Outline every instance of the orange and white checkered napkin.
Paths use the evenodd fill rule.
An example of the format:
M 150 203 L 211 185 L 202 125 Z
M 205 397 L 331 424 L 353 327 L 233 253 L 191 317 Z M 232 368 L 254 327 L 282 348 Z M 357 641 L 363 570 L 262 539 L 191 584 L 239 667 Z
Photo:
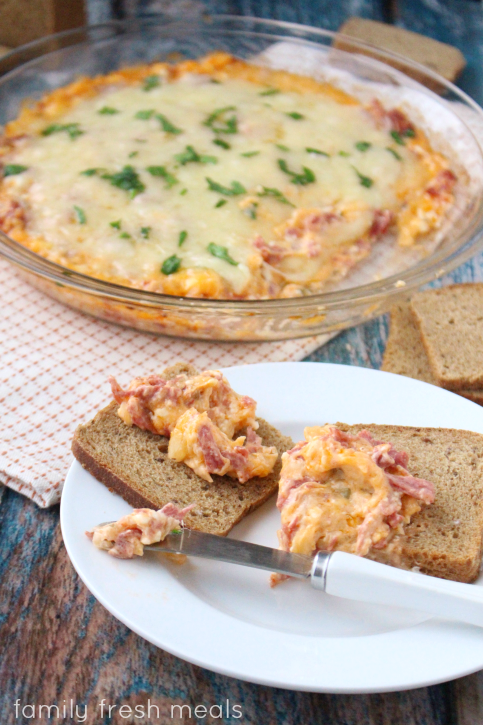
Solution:
M 31 498 L 43 508 L 59 501 L 64 479 L 71 461 L 70 442 L 76 426 L 90 417 L 110 400 L 110 389 L 107 380 L 108 375 L 115 374 L 123 385 L 136 375 L 159 370 L 176 361 L 183 360 L 205 369 L 260 362 L 300 360 L 327 340 L 327 336 L 272 343 L 216 343 L 189 341 L 151 335 L 120 327 L 77 312 L 58 303 L 28 285 L 7 262 L 0 260 L 0 285 L 2 302 L 0 308 L 0 398 L 2 405 L 0 420 L 0 482 Z

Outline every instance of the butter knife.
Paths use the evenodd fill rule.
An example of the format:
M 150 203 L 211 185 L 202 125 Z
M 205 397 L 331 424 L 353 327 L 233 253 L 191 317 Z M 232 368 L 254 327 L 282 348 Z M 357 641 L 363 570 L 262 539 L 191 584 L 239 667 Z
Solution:
M 313 587 L 330 595 L 363 602 L 410 608 L 448 619 L 464 622 L 483 627 L 483 587 L 446 580 L 396 568 L 343 552 L 319 552 L 314 557 L 291 553 L 243 541 L 226 538 L 184 528 L 178 533 L 171 533 L 161 542 L 143 547 L 148 551 L 177 553 L 260 569 L 310 581 Z

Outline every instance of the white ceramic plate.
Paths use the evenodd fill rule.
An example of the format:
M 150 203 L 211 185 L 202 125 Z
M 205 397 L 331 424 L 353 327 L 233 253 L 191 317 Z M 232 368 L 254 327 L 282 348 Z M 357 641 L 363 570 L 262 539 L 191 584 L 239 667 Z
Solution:
M 117 618 L 150 642 L 184 659 L 223 674 L 262 684 L 301 690 L 340 693 L 364 693 L 408 689 L 445 681 L 483 668 L 483 629 L 433 618 L 409 610 L 360 604 L 316 592 L 307 582 L 290 581 L 270 590 L 267 573 L 195 559 L 182 566 L 168 563 L 155 553 L 146 553 L 143 559 L 119 561 L 94 548 L 83 532 L 100 522 L 115 519 L 131 510 L 127 503 L 111 492 L 74 462 L 67 476 L 61 507 L 61 524 L 67 551 L 77 572 L 95 597 Z M 224 371 L 234 389 L 257 399 L 259 414 L 296 440 L 301 439 L 304 426 L 328 422 L 375 423 L 461 428 L 483 433 L 483 408 L 447 391 L 411 379 L 368 369 L 320 363 L 273 363 L 230 368 Z M 274 498 L 233 529 L 229 536 L 276 547 L 279 517 Z

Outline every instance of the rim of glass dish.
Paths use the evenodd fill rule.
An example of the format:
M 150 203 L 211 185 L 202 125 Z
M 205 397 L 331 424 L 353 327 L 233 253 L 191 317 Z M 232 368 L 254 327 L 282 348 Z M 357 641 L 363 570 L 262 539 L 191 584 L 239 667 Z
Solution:
M 81 292 L 121 302 L 152 307 L 168 307 L 219 312 L 244 312 L 258 314 L 316 308 L 326 310 L 374 302 L 392 295 L 398 295 L 439 278 L 475 255 L 483 246 L 483 194 L 471 223 L 461 236 L 461 246 L 449 253 L 437 249 L 426 261 L 422 261 L 402 272 L 374 282 L 350 288 L 293 298 L 242 300 L 188 298 L 148 291 L 124 286 L 85 275 L 48 260 L 25 247 L 0 231 L 0 255 L 27 272 L 36 274 L 47 280 Z M 281 40 L 289 38 L 302 44 L 318 46 L 316 38 L 333 41 L 336 37 L 346 41 L 355 49 L 377 52 L 377 62 L 391 73 L 404 76 L 421 91 L 434 98 L 439 98 L 436 94 L 394 66 L 384 63 L 384 59 L 393 60 L 436 82 L 455 95 L 467 106 L 471 107 L 483 121 L 483 109 L 462 90 L 432 70 L 410 59 L 340 33 L 306 25 L 247 16 L 198 14 L 188 20 L 177 15 L 161 14 L 148 14 L 124 21 L 117 20 L 56 33 L 16 48 L 0 59 L 0 69 L 7 68 L 0 78 L 0 86 L 34 60 L 79 45 L 105 41 L 115 37 L 120 30 L 125 36 L 153 26 L 158 20 L 165 28 L 172 24 L 195 29 L 199 25 L 231 35 L 256 36 Z M 483 146 L 464 121 L 458 118 L 477 145 L 483 163 Z M 276 30 L 294 33 L 278 35 Z M 65 45 L 56 46 L 57 41 L 67 41 Z M 32 56 L 22 63 L 22 56 Z M 303 35 L 310 34 L 312 39 Z

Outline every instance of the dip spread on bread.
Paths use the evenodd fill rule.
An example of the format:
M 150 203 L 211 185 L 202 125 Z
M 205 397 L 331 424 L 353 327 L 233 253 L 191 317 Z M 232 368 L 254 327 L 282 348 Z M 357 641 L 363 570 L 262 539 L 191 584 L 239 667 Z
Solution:
M 169 457 L 190 467 L 203 479 L 212 482 L 211 473 L 231 476 L 244 483 L 255 476 L 267 476 L 274 468 L 278 454 L 275 446 L 263 446 L 261 439 L 254 431 L 259 427 L 255 418 L 256 402 L 248 396 L 236 394 L 220 371 L 205 371 L 192 377 L 184 372 L 170 379 L 157 375 L 134 379 L 126 389 L 122 389 L 114 378 L 110 378 L 113 396 L 120 405 L 118 414 L 127 425 L 135 425 L 152 433 L 170 437 L 168 452 Z M 234 434 L 244 429 L 246 433 L 233 440 Z
M 160 542 L 171 532 L 179 529 L 184 517 L 190 510 L 192 506 L 181 509 L 169 502 L 160 510 L 154 510 L 145 508 L 133 510 L 131 514 L 125 516 L 115 522 L 95 527 L 91 532 L 85 532 L 97 548 L 108 551 L 111 556 L 123 559 L 127 559 L 143 555 L 143 546 Z
M 457 180 L 448 160 L 431 147 L 431 141 L 400 108 L 385 108 L 377 98 L 366 104 L 324 81 L 249 64 L 222 52 L 176 64 L 156 63 L 118 70 L 95 78 L 83 78 L 43 96 L 38 102 L 24 106 L 18 118 L 8 123 L 0 143 L 0 229 L 21 244 L 68 269 L 125 286 L 171 295 L 225 299 L 261 299 L 290 297 L 320 292 L 327 283 L 344 277 L 386 237 L 388 243 L 410 248 L 438 227 L 454 202 L 453 188 Z
M 375 441 L 366 430 L 355 435 L 347 434 L 331 424 L 320 427 L 309 427 L 304 430 L 305 439 L 283 455 L 277 507 L 281 510 L 282 527 L 278 534 L 281 549 L 310 556 L 319 550 L 332 551 L 337 549 L 362 556 L 370 556 L 376 549 L 386 549 L 389 562 L 391 553 L 397 555 L 397 541 L 404 533 L 404 525 L 409 523 L 413 515 L 420 511 L 422 504 L 431 504 L 434 500 L 434 488 L 432 482 L 412 476 L 407 469 L 408 453 L 396 451 L 390 442 Z M 271 579 L 274 583 L 281 578 L 275 576 Z

